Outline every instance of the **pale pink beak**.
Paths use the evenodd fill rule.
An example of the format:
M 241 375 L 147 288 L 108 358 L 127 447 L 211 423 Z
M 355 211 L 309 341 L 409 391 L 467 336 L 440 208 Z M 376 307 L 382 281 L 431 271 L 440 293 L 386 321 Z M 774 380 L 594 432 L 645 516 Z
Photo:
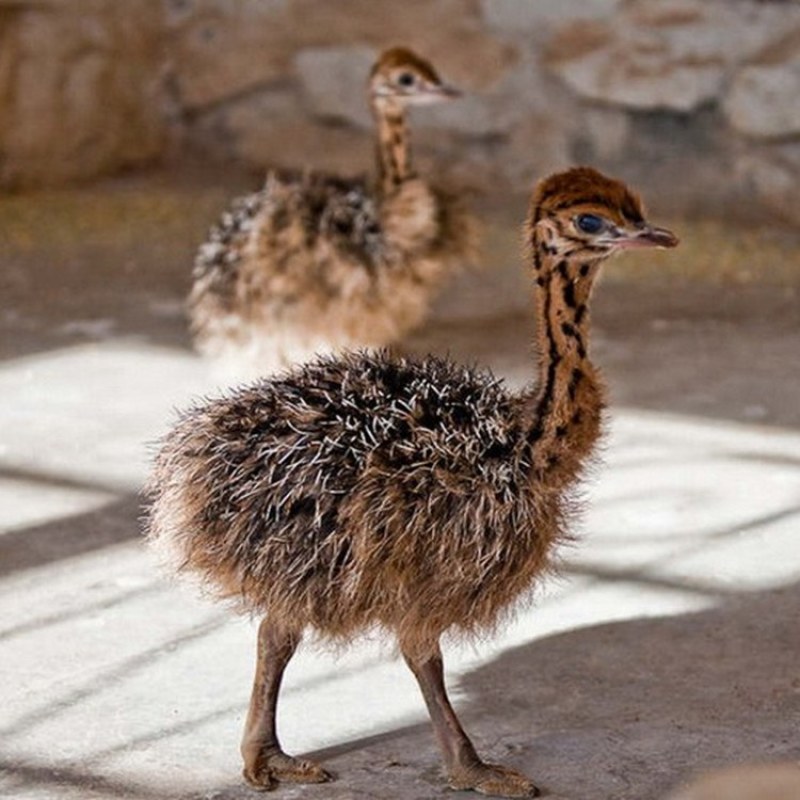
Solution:
M 635 232 L 625 233 L 613 242 L 615 246 L 621 249 L 627 249 L 643 247 L 673 248 L 679 244 L 679 238 L 666 228 L 653 227 L 648 225 Z

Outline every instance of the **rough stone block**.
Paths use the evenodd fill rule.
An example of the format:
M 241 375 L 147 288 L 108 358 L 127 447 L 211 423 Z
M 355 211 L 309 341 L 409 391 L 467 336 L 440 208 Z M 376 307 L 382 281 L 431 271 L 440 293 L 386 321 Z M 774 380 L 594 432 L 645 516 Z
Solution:
M 569 23 L 547 45 L 545 63 L 581 98 L 639 109 L 667 109 L 688 113 L 706 103 L 718 101 L 731 69 L 764 47 L 785 24 L 800 23 L 799 9 L 779 10 L 783 17 L 770 4 L 730 3 L 713 0 L 664 0 L 658 3 L 634 0 L 621 7 L 612 20 Z
M 729 122 L 735 130 L 746 135 L 759 138 L 776 138 L 800 135 L 800 33 L 799 29 L 765 49 L 755 61 L 743 67 L 736 75 L 724 100 L 723 108 Z
M 15 186 L 61 183 L 152 160 L 163 151 L 167 126 L 163 86 L 162 11 L 159 0 L 142 0 L 135 8 L 105 0 L 84 3 L 83 13 L 77 15 L 65 5 L 17 5 L 2 27 L 2 47 L 7 54 L 0 80 L 0 117 L 8 121 L 0 129 L 0 185 Z
M 181 105 L 191 110 L 207 107 L 263 85 L 289 77 L 295 38 L 287 14 L 288 0 L 247 0 L 231 4 L 213 0 L 178 3 L 173 0 L 170 31 L 170 62 Z
M 375 49 L 363 46 L 347 47 L 309 48 L 298 53 L 293 64 L 300 80 L 305 101 L 311 113 L 316 116 L 347 121 L 363 128 L 371 127 L 372 121 L 366 91 L 369 74 L 378 54 Z
M 736 176 L 739 183 L 746 187 L 750 196 L 754 196 L 761 206 L 769 209 L 776 218 L 795 225 L 800 225 L 800 208 L 796 203 L 797 187 L 800 183 L 800 140 L 783 144 L 777 144 L 748 149 L 740 156 L 736 166 Z
M 522 2 L 518 0 L 481 0 L 481 9 L 483 17 L 490 26 L 506 35 L 526 37 L 538 37 L 550 33 L 553 27 L 577 20 L 606 18 L 612 15 L 619 5 L 619 0 L 560 0 L 560 2 Z
M 612 25 L 587 27 L 574 25 L 564 30 L 551 45 L 545 62 L 577 95 L 586 99 L 641 109 L 669 109 L 688 112 L 719 95 L 725 75 L 725 64 L 714 57 L 685 61 L 676 60 L 657 35 L 630 29 L 621 34 Z
M 289 13 L 292 36 L 299 47 L 351 46 L 357 42 L 379 50 L 398 45 L 408 46 L 433 62 L 444 78 L 468 89 L 482 89 L 492 85 L 516 59 L 515 47 L 485 28 L 473 0 L 409 0 L 377 3 L 373 0 L 338 0 L 331 2 L 316 0 L 292 0 Z
M 463 97 L 453 102 L 427 108 L 419 116 L 420 127 L 447 129 L 465 137 L 481 139 L 508 138 L 515 127 L 530 114 L 548 109 L 556 113 L 546 85 L 549 79 L 543 71 L 531 52 L 521 52 L 517 60 L 508 66 L 489 89 L 466 90 Z

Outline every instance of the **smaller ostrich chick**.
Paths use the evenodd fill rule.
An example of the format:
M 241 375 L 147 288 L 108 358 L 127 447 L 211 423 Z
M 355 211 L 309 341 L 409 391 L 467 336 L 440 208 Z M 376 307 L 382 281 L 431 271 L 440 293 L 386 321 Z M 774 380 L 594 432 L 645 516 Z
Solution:
M 444 633 L 479 634 L 493 629 L 551 566 L 554 550 L 567 536 L 567 520 L 575 512 L 575 488 L 600 434 L 604 394 L 600 376 L 588 357 L 589 295 L 602 261 L 613 253 L 631 247 L 672 247 L 678 242 L 671 232 L 647 224 L 639 199 L 621 183 L 583 166 L 544 179 L 535 191 L 526 230 L 537 291 L 538 383 L 519 394 L 510 393 L 494 377 L 431 356 L 421 360 L 394 359 L 382 352 L 322 358 L 272 380 L 265 380 L 189 410 L 165 440 L 150 480 L 149 537 L 173 552 L 179 568 L 198 574 L 220 597 L 237 599 L 243 609 L 261 615 L 256 674 L 242 748 L 245 780 L 263 790 L 281 781 L 320 782 L 331 777 L 320 765 L 285 754 L 276 732 L 276 705 L 282 674 L 306 629 L 340 642 L 375 627 L 393 633 L 427 703 L 451 787 L 507 797 L 532 797 L 537 793 L 532 780 L 512 769 L 482 761 L 460 724 L 446 694 L 439 640 Z
M 475 259 L 477 235 L 475 220 L 465 210 L 459 198 L 420 178 L 413 169 L 407 111 L 411 106 L 444 101 L 458 95 L 425 60 L 403 47 L 385 51 L 372 69 L 368 84 L 368 98 L 377 127 L 377 178 L 374 184 L 311 171 L 293 177 L 271 173 L 263 190 L 234 201 L 197 253 L 189 302 L 190 324 L 197 348 L 212 361 L 220 375 L 236 378 L 264 376 L 317 355 L 355 347 L 388 346 L 423 320 L 432 297 L 450 273 Z

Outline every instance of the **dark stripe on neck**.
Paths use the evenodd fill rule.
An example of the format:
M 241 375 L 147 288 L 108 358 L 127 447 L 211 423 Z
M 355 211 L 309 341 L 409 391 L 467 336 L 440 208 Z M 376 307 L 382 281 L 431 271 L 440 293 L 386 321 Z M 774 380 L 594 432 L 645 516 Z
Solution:
M 378 166 L 382 189 L 390 191 L 405 180 L 414 176 L 411 166 L 411 158 L 409 137 L 403 112 L 396 109 L 389 109 L 375 106 L 378 129 Z
M 563 299 L 565 304 L 571 309 L 576 309 L 577 303 L 575 292 L 575 285 L 573 281 L 569 280 L 564 284 L 563 291 Z
M 561 359 L 551 325 L 550 316 L 552 297 L 552 291 L 550 287 L 539 289 L 545 292 L 544 305 L 542 317 L 540 324 L 544 325 L 544 329 L 549 360 L 548 362 L 545 383 L 535 410 L 536 424 L 529 435 L 529 441 L 537 441 L 543 433 L 541 423 L 545 412 L 551 405 L 554 392 L 557 367 Z

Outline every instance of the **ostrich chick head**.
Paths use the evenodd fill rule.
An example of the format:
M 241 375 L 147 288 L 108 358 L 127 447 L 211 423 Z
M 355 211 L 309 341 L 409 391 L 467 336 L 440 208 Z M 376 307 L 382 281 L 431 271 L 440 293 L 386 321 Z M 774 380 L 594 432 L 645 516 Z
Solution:
M 374 66 L 369 79 L 369 92 L 374 101 L 396 103 L 402 106 L 428 104 L 450 99 L 460 96 L 460 91 L 443 82 L 431 64 L 407 48 L 395 47 L 383 52 Z
M 645 219 L 643 206 L 639 197 L 621 182 L 588 167 L 576 167 L 547 178 L 540 183 L 533 196 L 527 225 L 529 241 L 549 255 L 572 259 L 601 260 L 620 250 L 642 247 L 673 248 L 680 242 L 670 230 L 650 225 Z

